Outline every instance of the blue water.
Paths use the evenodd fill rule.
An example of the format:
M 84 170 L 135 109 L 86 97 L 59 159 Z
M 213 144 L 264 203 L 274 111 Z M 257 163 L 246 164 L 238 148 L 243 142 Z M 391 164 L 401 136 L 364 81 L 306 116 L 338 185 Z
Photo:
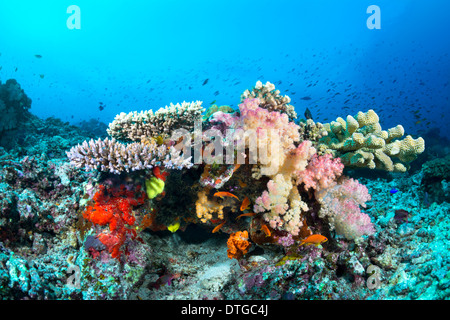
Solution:
M 109 124 L 117 113 L 146 109 L 157 109 L 173 102 L 203 100 L 205 108 L 215 100 L 220 104 L 238 105 L 240 94 L 259 80 L 272 82 L 284 94 L 288 94 L 299 115 L 308 107 L 316 121 L 326 122 L 372 108 L 379 114 L 384 129 L 401 123 L 408 134 L 420 134 L 432 127 L 438 127 L 444 135 L 449 135 L 450 83 L 450 44 L 448 18 L 450 2 L 445 0 L 349 1 L 322 0 L 313 2 L 296 0 L 222 1 L 201 0 L 179 1 L 96 1 L 78 0 L 42 1 L 0 0 L 0 81 L 15 78 L 33 101 L 31 112 L 41 117 L 56 116 L 73 123 L 94 118 Z M 366 22 L 370 15 L 365 10 L 375 3 L 381 10 L 381 29 L 368 30 Z M 71 4 L 80 7 L 80 29 L 68 29 L 66 22 L 70 15 L 66 10 Z M 100 101 L 105 109 L 99 109 Z

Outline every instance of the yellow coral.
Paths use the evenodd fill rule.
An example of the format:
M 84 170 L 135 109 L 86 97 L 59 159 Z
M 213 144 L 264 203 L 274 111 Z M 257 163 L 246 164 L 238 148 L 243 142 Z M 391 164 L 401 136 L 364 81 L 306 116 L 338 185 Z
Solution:
M 213 214 L 216 213 L 218 219 L 223 219 L 223 211 L 224 205 L 219 204 L 218 202 L 212 200 L 208 200 L 208 198 L 205 191 L 200 191 L 198 194 L 198 198 L 195 204 L 197 217 L 204 223 L 213 218 Z

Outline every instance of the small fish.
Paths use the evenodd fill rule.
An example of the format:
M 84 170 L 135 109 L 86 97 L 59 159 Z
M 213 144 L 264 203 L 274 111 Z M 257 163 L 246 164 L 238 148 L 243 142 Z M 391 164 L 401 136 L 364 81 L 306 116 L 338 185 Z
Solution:
M 104 106 L 103 105 L 99 105 L 99 109 L 100 111 L 104 110 Z
M 216 100 L 215 100 L 211 102 L 210 105 L 212 105 L 216 103 Z
M 242 214 L 236 217 L 236 220 L 238 220 L 242 217 L 251 217 L 256 215 L 256 213 L 245 213 L 243 214 Z
M 244 210 L 248 209 L 249 205 L 250 205 L 250 201 L 248 197 L 245 197 L 240 207 L 240 211 L 244 211 Z
M 217 232 L 222 228 L 226 221 L 225 219 L 221 224 L 217 225 L 212 231 L 212 233 L 216 233 Z
M 327 241 L 328 239 L 325 237 L 319 234 L 314 234 L 312 235 L 311 235 L 301 241 L 300 246 L 306 244 L 306 246 L 311 245 L 315 245 L 317 246 Z
M 39 75 L 42 80 L 44 78 L 44 74 L 41 74 Z
M 203 86 L 207 84 L 209 80 L 208 78 L 206 79 L 205 79 L 202 85 Z
M 37 58 L 42 58 L 42 55 L 37 54 L 33 55 Z
M 216 197 L 219 197 L 223 199 L 223 197 L 233 197 L 237 199 L 238 201 L 239 199 L 239 198 L 233 194 L 232 193 L 223 191 L 224 192 L 217 192 L 213 195 Z
M 395 188 L 394 188 L 390 190 L 390 193 L 393 194 L 397 193 L 399 190 Z
M 312 119 L 312 115 L 309 109 L 307 107 L 304 114 L 304 115 L 306 119 Z
M 271 233 L 269 229 L 266 225 L 262 225 L 261 227 L 261 231 L 263 231 L 266 235 L 266 236 L 270 237 L 271 235 Z
M 311 100 L 311 97 L 307 96 L 303 97 L 302 96 L 301 100 L 306 100 L 304 101 Z

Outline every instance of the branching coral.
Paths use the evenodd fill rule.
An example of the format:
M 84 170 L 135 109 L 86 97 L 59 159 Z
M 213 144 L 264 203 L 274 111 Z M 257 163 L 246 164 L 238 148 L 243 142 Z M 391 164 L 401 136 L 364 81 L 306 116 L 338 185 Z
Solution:
M 155 140 L 150 140 L 150 142 L 144 143 L 137 142 L 126 145 L 119 142 L 114 139 L 107 138 L 103 140 L 95 140 L 85 141 L 81 144 L 77 145 L 66 153 L 72 165 L 87 170 L 98 170 L 118 174 L 122 172 L 151 169 L 156 166 L 163 166 L 168 169 L 177 168 L 175 169 L 189 168 L 193 165 L 190 157 L 185 159 L 179 150 L 172 146 L 168 147 L 164 144 L 158 145 Z
M 409 135 L 401 140 L 397 140 L 404 135 L 404 131 L 403 126 L 399 125 L 386 131 L 382 129 L 379 123 L 379 117 L 372 109 L 365 113 L 359 112 L 355 118 L 349 115 L 346 120 L 339 117 L 334 121 L 324 125 L 329 135 L 319 140 L 322 145 L 319 149 L 327 149 L 336 157 L 340 157 L 344 165 L 351 167 L 363 167 L 373 169 L 379 169 L 388 171 L 405 172 L 409 162 L 413 161 L 425 148 L 425 143 L 422 137 L 414 139 Z
M 258 98 L 260 101 L 260 107 L 266 109 L 270 111 L 275 111 L 289 115 L 288 116 L 290 121 L 291 121 L 297 118 L 297 115 L 295 111 L 293 106 L 289 104 L 292 100 L 287 96 L 281 96 L 280 91 L 275 89 L 275 87 L 272 83 L 268 82 L 263 85 L 261 81 L 257 81 L 256 85 L 250 90 L 246 90 L 241 96 L 241 102 L 249 98 Z
M 194 126 L 194 122 L 197 120 L 201 121 L 202 117 L 201 115 L 204 110 L 200 100 L 195 102 L 184 102 L 180 104 L 171 104 L 154 112 L 152 110 L 137 112 L 131 112 L 127 114 L 123 112 L 117 115 L 112 123 L 110 123 L 107 131 L 110 136 L 121 141 L 140 141 L 142 138 L 155 137 L 163 134 L 170 135 L 173 130 L 180 129 L 192 130 Z

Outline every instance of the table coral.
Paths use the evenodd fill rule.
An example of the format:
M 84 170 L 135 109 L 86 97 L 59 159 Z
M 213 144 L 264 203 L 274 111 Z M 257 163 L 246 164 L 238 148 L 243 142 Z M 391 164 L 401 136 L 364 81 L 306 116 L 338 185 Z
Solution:
M 117 115 L 112 123 L 110 123 L 107 131 L 110 136 L 118 140 L 125 141 L 139 141 L 144 137 L 154 137 L 164 133 L 170 135 L 174 129 L 181 129 L 192 130 L 194 127 L 194 123 L 197 119 L 201 121 L 203 109 L 201 100 L 193 102 L 186 102 L 175 104 L 171 104 L 154 112 L 150 110 L 138 112 L 131 112 L 127 114 L 123 112 Z

